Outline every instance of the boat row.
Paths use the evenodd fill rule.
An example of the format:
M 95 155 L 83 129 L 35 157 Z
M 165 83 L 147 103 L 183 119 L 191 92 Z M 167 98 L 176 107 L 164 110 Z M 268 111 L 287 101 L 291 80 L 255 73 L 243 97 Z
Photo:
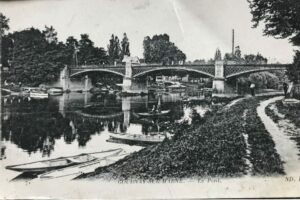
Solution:
M 21 89 L 21 93 L 24 95 L 29 95 L 30 99 L 31 98 L 41 99 L 48 98 L 50 94 L 51 95 L 54 96 L 63 94 L 63 89 L 59 87 L 53 87 L 48 89 L 42 88 L 28 87 L 24 87 Z

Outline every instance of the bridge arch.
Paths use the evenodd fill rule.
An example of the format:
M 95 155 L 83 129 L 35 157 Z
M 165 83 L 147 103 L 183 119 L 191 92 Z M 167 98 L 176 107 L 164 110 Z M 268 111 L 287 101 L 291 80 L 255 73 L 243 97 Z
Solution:
M 100 68 L 98 69 L 86 69 L 72 73 L 71 72 L 70 77 L 73 77 L 85 74 L 92 72 L 105 72 L 114 74 L 124 77 L 125 75 L 121 72 L 112 70 L 110 69 Z
M 141 70 L 136 72 L 133 76 L 133 78 L 136 78 L 152 72 L 159 71 L 171 70 L 174 71 L 182 71 L 193 72 L 207 76 L 212 78 L 214 77 L 213 73 L 206 72 L 204 71 L 191 68 L 185 67 L 180 67 L 176 66 L 174 67 L 167 66 L 163 67 L 156 67 L 150 68 L 146 70 Z

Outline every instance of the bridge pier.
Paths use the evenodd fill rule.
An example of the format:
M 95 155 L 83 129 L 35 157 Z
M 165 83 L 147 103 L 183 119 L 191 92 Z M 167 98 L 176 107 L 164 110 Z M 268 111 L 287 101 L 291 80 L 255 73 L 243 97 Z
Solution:
M 123 79 L 123 84 L 122 84 L 123 86 L 122 91 L 125 92 L 131 92 L 132 80 L 132 62 L 130 58 L 131 57 L 126 57 L 128 58 L 124 59 L 126 63 L 125 66 L 125 75 Z
M 82 91 L 86 92 L 89 91 L 92 87 L 91 79 L 90 79 L 88 75 L 85 75 L 84 80 L 84 90 Z
M 60 73 L 60 78 L 59 80 L 60 84 L 64 91 L 69 90 L 70 85 L 70 81 L 68 68 L 69 67 L 65 66 Z
M 124 115 L 123 124 L 123 129 L 126 130 L 127 130 L 130 124 L 130 112 L 131 108 L 130 99 L 129 97 L 123 97 L 122 100 L 122 110 Z
M 225 89 L 225 85 L 224 68 L 224 62 L 220 60 L 216 60 L 215 63 L 215 76 L 213 82 L 213 88 L 212 88 L 214 93 L 224 93 Z
M 213 92 L 218 94 L 220 93 L 224 93 L 225 89 L 225 79 L 216 79 L 216 77 L 213 81 Z

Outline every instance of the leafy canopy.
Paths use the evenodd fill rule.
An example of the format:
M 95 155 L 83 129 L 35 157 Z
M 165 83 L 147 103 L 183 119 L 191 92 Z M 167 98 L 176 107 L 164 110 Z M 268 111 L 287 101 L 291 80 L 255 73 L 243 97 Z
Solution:
M 145 37 L 143 42 L 144 50 L 144 54 L 145 62 L 148 63 L 157 63 L 170 64 L 174 63 L 175 64 L 179 62 L 180 61 L 184 61 L 186 60 L 186 56 L 174 43 L 170 42 L 169 36 L 166 34 L 162 34 L 164 35 L 154 35 L 151 39 L 149 36 Z
M 264 24 L 264 35 L 274 36 L 277 38 L 288 38 L 289 36 L 291 42 L 295 45 L 300 46 L 300 5 L 299 0 L 247 0 L 250 4 L 251 13 L 253 16 L 252 20 L 254 23 L 253 27 L 256 28 L 262 21 Z

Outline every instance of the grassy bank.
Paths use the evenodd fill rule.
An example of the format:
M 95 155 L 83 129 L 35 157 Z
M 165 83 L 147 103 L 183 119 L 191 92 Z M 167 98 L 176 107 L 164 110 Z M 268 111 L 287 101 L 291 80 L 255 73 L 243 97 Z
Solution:
M 186 125 L 170 127 L 175 131 L 175 137 L 171 140 L 166 140 L 162 143 L 158 145 L 148 147 L 138 152 L 132 154 L 112 165 L 105 167 L 96 169 L 93 173 L 82 176 L 80 178 L 98 178 L 124 180 L 130 179 L 151 180 L 156 180 L 178 178 L 191 178 L 209 176 L 219 176 L 226 177 L 241 176 L 246 173 L 247 167 L 245 163 L 245 158 L 247 157 L 245 140 L 242 134 L 243 132 L 247 133 L 249 137 L 248 141 L 251 146 L 250 159 L 254 167 L 251 171 L 255 174 L 278 174 L 283 173 L 282 164 L 279 157 L 274 147 L 274 144 L 270 136 L 266 131 L 256 112 L 256 108 L 259 102 L 259 97 L 256 98 L 249 98 L 237 103 L 228 109 L 217 112 L 209 112 L 206 116 L 189 127 Z M 244 109 L 248 110 L 246 118 L 243 118 Z M 244 124 L 245 119 L 247 123 L 245 127 Z
M 297 128 L 300 128 L 300 104 L 290 105 L 283 105 L 282 101 L 277 101 L 276 104 L 277 110 L 278 108 L 279 113 L 281 113 L 285 115 L 285 119 L 287 119 L 294 123 Z
M 280 114 L 284 114 L 282 116 L 278 116 L 278 115 L 272 108 L 271 110 L 271 105 L 267 106 L 265 110 L 268 116 L 271 117 L 274 122 L 277 123 L 281 122 L 280 125 L 287 133 L 290 137 L 290 139 L 295 141 L 298 149 L 300 150 L 300 138 L 299 134 L 296 129 L 300 129 L 300 104 L 290 105 L 285 105 L 280 101 L 276 101 L 274 104 L 276 109 L 277 109 Z M 282 120 L 284 121 L 279 121 Z

